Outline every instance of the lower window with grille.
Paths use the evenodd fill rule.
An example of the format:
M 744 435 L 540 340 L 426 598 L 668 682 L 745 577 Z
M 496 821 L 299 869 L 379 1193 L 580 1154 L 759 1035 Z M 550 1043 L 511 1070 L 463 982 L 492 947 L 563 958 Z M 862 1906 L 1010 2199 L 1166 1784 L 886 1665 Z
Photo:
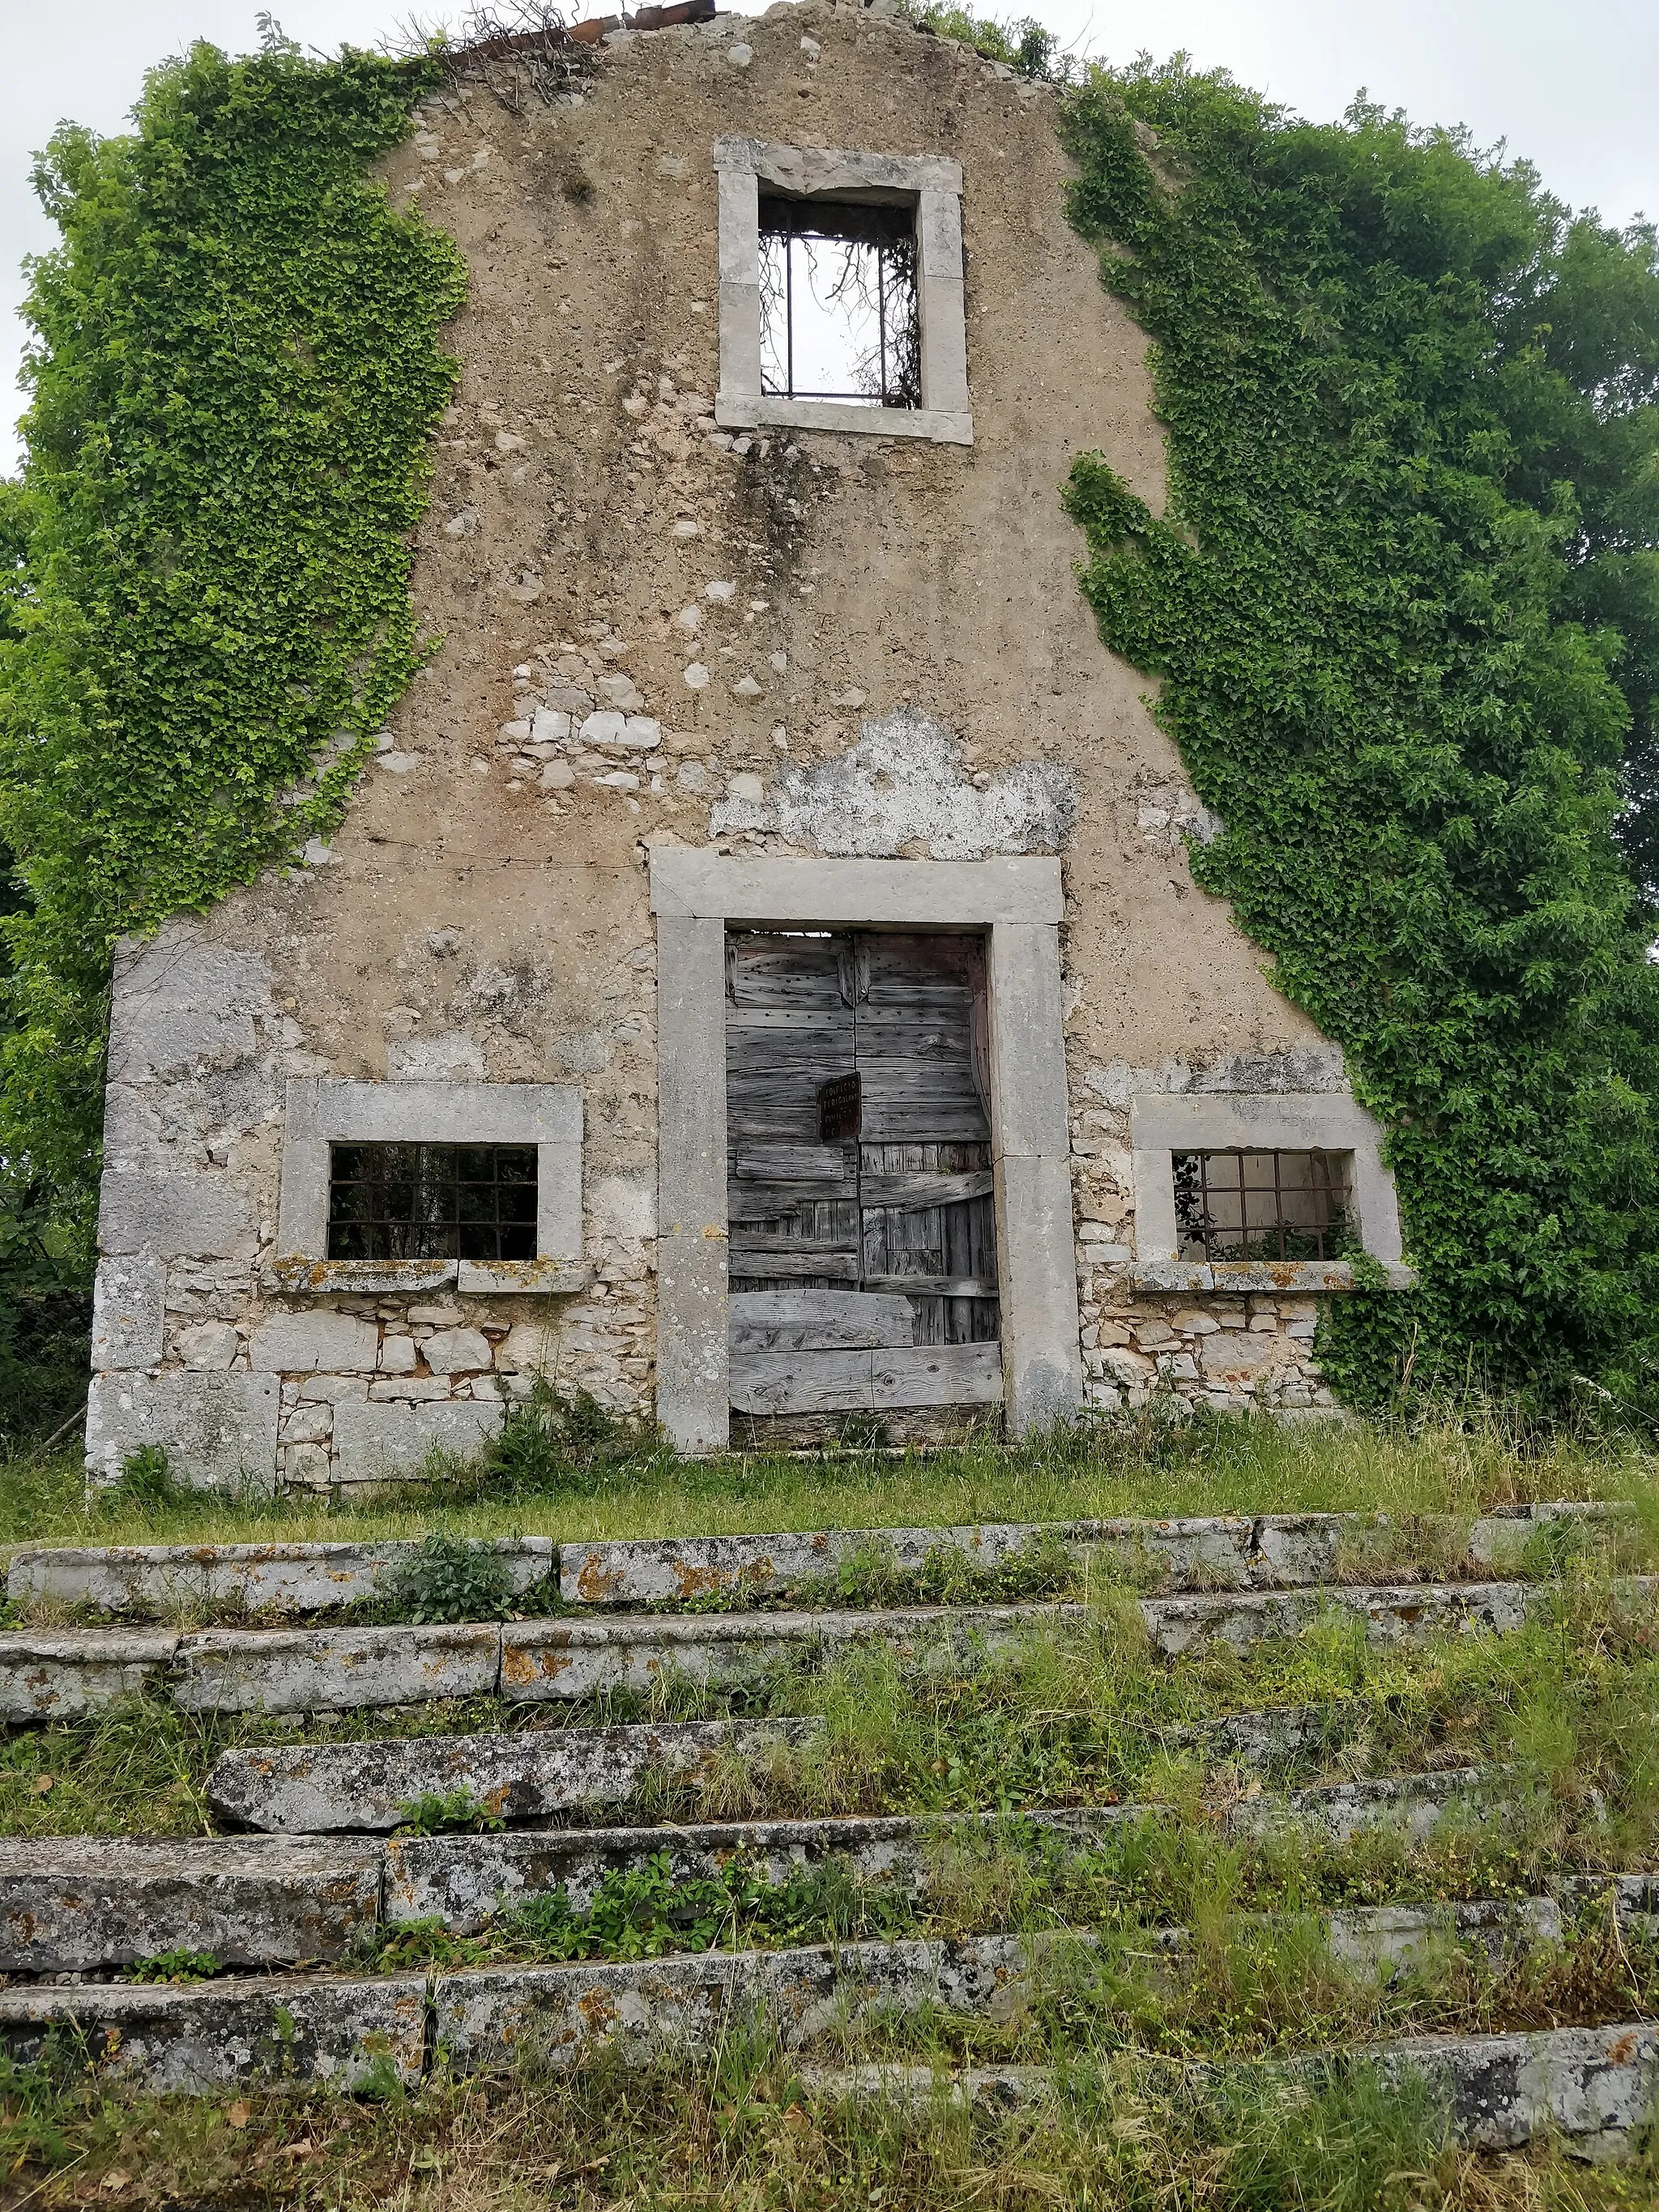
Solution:
M 355 1143 L 331 1146 L 327 1257 L 333 1261 L 455 1260 L 485 1262 L 533 1261 L 537 1256 L 538 1153 L 535 1146 Z
M 1173 1155 L 1179 1257 L 1190 1260 L 1297 1261 L 1329 1260 L 1350 1249 L 1346 1154 L 1318 1152 L 1220 1151 Z

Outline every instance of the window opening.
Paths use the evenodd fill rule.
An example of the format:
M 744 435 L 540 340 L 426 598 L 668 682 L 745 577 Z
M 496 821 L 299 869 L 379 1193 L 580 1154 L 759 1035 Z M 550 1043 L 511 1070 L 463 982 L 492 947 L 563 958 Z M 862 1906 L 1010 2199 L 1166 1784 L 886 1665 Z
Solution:
M 915 205 L 792 199 L 763 195 L 759 202 L 763 394 L 911 410 L 921 406 L 921 355 Z
M 383 1261 L 456 1259 L 484 1262 L 531 1261 L 537 1257 L 538 1154 L 535 1146 L 373 1143 L 331 1146 L 327 1256 L 331 1260 Z
M 1173 1158 L 1179 1258 L 1194 1260 L 1297 1261 L 1328 1259 L 1348 1245 L 1346 1155 L 1322 1152 L 1240 1150 L 1177 1154 Z

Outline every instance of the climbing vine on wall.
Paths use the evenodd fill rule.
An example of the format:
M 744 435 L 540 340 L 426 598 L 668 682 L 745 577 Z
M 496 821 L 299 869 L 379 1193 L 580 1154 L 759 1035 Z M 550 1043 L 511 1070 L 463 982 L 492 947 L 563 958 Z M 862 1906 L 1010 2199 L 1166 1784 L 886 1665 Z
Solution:
M 1461 1374 L 1558 1395 L 1578 1376 L 1639 1380 L 1659 1329 L 1659 989 L 1647 950 L 1656 920 L 1629 874 L 1619 838 L 1640 859 L 1642 808 L 1621 814 L 1621 778 L 1641 798 L 1659 623 L 1659 270 L 1653 233 L 1571 221 L 1526 169 L 1481 158 L 1462 139 L 1359 107 L 1340 126 L 1304 126 L 1231 82 L 1175 66 L 1097 76 L 1067 103 L 1076 227 L 1103 246 L 1103 276 L 1153 338 L 1156 404 L 1168 432 L 1169 512 L 1156 517 L 1097 455 L 1076 464 L 1067 499 L 1090 547 L 1082 583 L 1109 645 L 1162 682 L 1158 712 L 1224 834 L 1193 854 L 1194 872 L 1272 957 L 1273 981 L 1347 1052 L 1356 1091 L 1386 1125 L 1419 1291 L 1334 1301 L 1321 1352 L 1346 1391 L 1373 1402 L 1407 1382 Z
M 131 135 L 106 140 L 65 128 L 40 163 L 36 183 L 64 243 L 35 265 L 27 313 L 36 333 L 20 514 L 27 519 L 21 565 L 6 572 L 7 632 L 0 632 L 0 826 L 26 896 L 8 922 L 12 969 L 0 1152 L 26 1153 L 65 1191 L 88 1190 L 95 1152 L 109 954 L 116 938 L 211 902 L 332 827 L 377 729 L 422 658 L 409 591 L 410 530 L 425 501 L 424 441 L 457 374 L 438 337 L 464 297 L 464 266 L 453 244 L 416 216 L 394 214 L 368 166 L 403 137 L 434 65 L 354 53 L 319 62 L 275 36 L 260 54 L 234 60 L 203 44 L 149 78 Z

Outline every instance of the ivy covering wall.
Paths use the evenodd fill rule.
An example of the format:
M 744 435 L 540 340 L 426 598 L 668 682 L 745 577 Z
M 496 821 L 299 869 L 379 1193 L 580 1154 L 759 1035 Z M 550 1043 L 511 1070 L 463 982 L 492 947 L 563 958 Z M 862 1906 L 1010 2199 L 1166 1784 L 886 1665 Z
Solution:
M 10 960 L 0 1153 L 84 1215 L 95 1171 L 110 951 L 117 938 L 210 904 L 332 828 L 375 732 L 422 657 L 409 591 L 410 532 L 425 501 L 424 442 L 457 374 L 439 334 L 464 298 L 464 264 L 453 242 L 415 216 L 394 214 L 368 167 L 402 137 L 432 67 L 356 53 L 318 62 L 277 37 L 256 56 L 233 60 L 204 44 L 149 76 L 131 135 L 105 140 L 68 128 L 53 141 L 36 180 L 64 243 L 35 265 L 27 313 L 37 334 L 22 482 L 0 489 L 0 824 L 20 896 L 4 923 Z
M 1067 497 L 1091 550 L 1082 582 L 1109 645 L 1161 682 L 1159 713 L 1224 835 L 1193 854 L 1194 872 L 1270 957 L 1274 983 L 1346 1049 L 1356 1091 L 1385 1125 L 1420 1291 L 1334 1301 L 1320 1350 L 1348 1395 L 1373 1401 L 1407 1382 L 1464 1376 L 1559 1396 L 1579 1376 L 1644 1381 L 1659 1322 L 1659 975 L 1647 950 L 1659 927 L 1632 876 L 1651 850 L 1653 700 L 1659 653 L 1659 270 L 1653 232 L 1571 221 L 1531 173 L 1369 108 L 1329 128 L 1300 125 L 1229 81 L 1175 66 L 1097 76 L 1068 101 L 1065 131 L 1080 168 L 1072 215 L 1103 252 L 1103 276 L 1155 341 L 1156 405 L 1168 432 L 1169 513 L 1155 517 L 1097 456 L 1078 462 Z

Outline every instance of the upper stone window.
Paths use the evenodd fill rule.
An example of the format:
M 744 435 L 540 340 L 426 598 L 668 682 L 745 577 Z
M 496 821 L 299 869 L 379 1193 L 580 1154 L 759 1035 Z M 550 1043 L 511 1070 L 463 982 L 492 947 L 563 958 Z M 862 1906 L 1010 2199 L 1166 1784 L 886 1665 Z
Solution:
M 967 391 L 960 164 L 944 157 L 823 151 L 726 137 L 715 143 L 720 186 L 720 386 L 715 414 L 721 425 L 848 431 L 972 443 Z
M 921 348 L 914 204 L 865 204 L 762 195 L 759 201 L 763 392 L 765 396 L 913 409 L 921 405 Z

